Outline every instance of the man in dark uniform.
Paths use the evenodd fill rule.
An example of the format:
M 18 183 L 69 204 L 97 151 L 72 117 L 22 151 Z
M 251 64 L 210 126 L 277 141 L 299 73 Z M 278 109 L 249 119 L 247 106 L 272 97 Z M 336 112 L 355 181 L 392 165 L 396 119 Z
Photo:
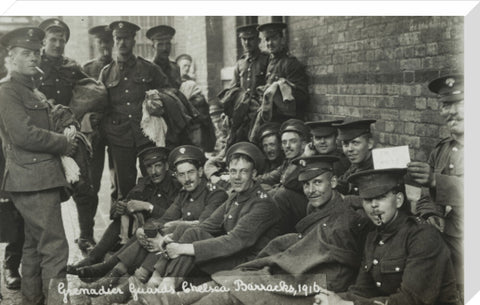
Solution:
M 363 200 L 363 207 L 367 215 L 377 228 L 367 235 L 363 258 L 359 274 L 354 285 L 349 288 L 347 292 L 338 295 L 331 291 L 321 288 L 320 293 L 315 297 L 317 305 L 378 304 L 407 304 L 411 305 L 438 304 L 458 304 L 459 298 L 456 290 L 454 273 L 448 249 L 442 240 L 438 231 L 419 218 L 411 215 L 410 208 L 405 192 L 403 177 L 406 173 L 406 169 L 395 169 L 367 170 L 351 175 L 348 181 L 358 186 L 360 196 Z
M 133 54 L 136 33 L 140 28 L 135 24 L 125 21 L 115 21 L 108 26 L 113 30 L 114 46 L 117 52 L 117 56 L 114 61 L 105 67 L 98 78 L 107 88 L 109 99 L 109 106 L 102 122 L 102 129 L 105 134 L 112 153 L 113 162 L 118 186 L 117 193 L 119 199 L 125 198 L 128 193 L 135 184 L 137 175 L 136 162 L 138 153 L 151 142 L 143 133 L 140 126 L 142 115 L 142 104 L 147 90 L 154 89 L 159 89 L 169 86 L 168 79 L 159 67 L 144 59 Z
M 152 41 L 152 46 L 154 50 L 154 56 L 152 61 L 161 68 L 164 73 L 167 77 L 170 84 L 173 88 L 179 89 L 182 82 L 180 74 L 180 69 L 176 62 L 169 59 L 169 56 L 171 52 L 171 41 L 176 32 L 174 28 L 167 25 L 161 25 L 150 28 L 146 33 L 147 38 Z
M 408 174 L 417 183 L 427 188 L 429 196 L 432 200 L 422 201 L 431 204 L 424 204 L 418 203 L 417 210 L 428 222 L 434 225 L 443 232 L 443 238 L 448 246 L 452 255 L 452 261 L 455 268 L 457 283 L 463 299 L 463 272 L 464 268 L 463 259 L 464 198 L 464 183 L 463 179 L 464 171 L 463 157 L 464 153 L 464 86 L 463 75 L 456 74 L 439 77 L 428 84 L 430 91 L 439 95 L 440 109 L 440 114 L 445 120 L 451 136 L 441 140 L 431 153 L 427 162 L 412 162 L 408 164 Z
M 39 90 L 44 93 L 47 99 L 52 99 L 54 103 L 69 106 L 73 95 L 73 91 L 76 81 L 88 77 L 77 63 L 73 60 L 64 56 L 64 48 L 70 37 L 70 29 L 64 22 L 56 18 L 52 18 L 42 22 L 39 27 L 45 31 L 44 47 L 40 67 L 44 73 L 40 78 L 40 82 Z M 77 208 L 80 230 L 80 236 L 76 241 L 79 247 L 83 251 L 88 251 L 92 249 L 95 244 L 93 236 L 94 219 L 98 203 L 89 172 L 82 173 L 82 181 L 73 185 L 74 191 L 72 196 L 75 202 Z M 87 172 L 90 168 L 89 161 L 87 157 L 88 153 L 84 153 L 85 158 L 77 159 L 77 162 L 81 160 L 84 164 L 79 164 L 80 168 L 85 169 Z M 79 146 L 80 150 L 85 146 Z
M 332 124 L 338 124 L 343 122 L 343 120 L 325 120 L 319 121 L 306 122 L 305 125 L 309 127 L 312 137 L 312 142 L 308 143 L 303 154 L 304 156 L 321 155 L 333 155 L 338 157 L 339 161 L 334 163 L 334 174 L 338 177 L 342 176 L 350 166 L 350 162 L 341 149 L 337 149 L 337 141 L 338 131 L 336 127 L 332 126 Z
M 279 167 L 284 162 L 284 157 L 281 146 L 280 131 L 280 124 L 272 122 L 263 124 L 258 131 L 257 137 L 257 141 L 259 146 L 263 151 L 266 157 L 266 164 L 263 172 L 266 173 L 270 172 Z
M 283 93 L 282 87 L 288 86 L 291 90 L 291 95 L 287 101 L 287 96 L 284 96 L 280 99 L 273 99 L 274 104 L 270 114 L 271 118 L 269 120 L 264 117 L 266 121 L 282 122 L 288 119 L 293 118 L 303 119 L 309 98 L 308 91 L 308 77 L 302 64 L 293 56 L 288 51 L 285 37 L 283 31 L 288 26 L 284 23 L 267 23 L 259 26 L 258 29 L 262 34 L 268 50 L 270 54 L 270 60 L 267 68 L 265 92 L 275 83 L 279 84 L 279 90 Z M 265 107 L 265 98 L 262 106 Z
M 111 63 L 113 59 L 112 57 L 113 41 L 112 32 L 108 25 L 101 25 L 90 28 L 88 32 L 94 39 L 94 43 L 97 49 L 98 57 L 89 61 L 83 65 L 83 69 L 86 74 L 95 79 L 98 79 L 101 71 L 105 66 Z
M 375 143 L 369 126 L 377 120 L 351 118 L 353 119 L 348 119 L 341 123 L 331 125 L 338 128 L 338 138 L 342 144 L 343 152 L 351 163 L 349 168 L 339 178 L 339 183 L 337 190 L 344 195 L 351 194 L 358 194 L 358 190 L 347 182 L 349 176 L 357 172 L 370 169 L 373 169 L 373 160 L 371 151 L 374 147 Z
M 50 107 L 44 95 L 36 89 L 33 79 L 38 73 L 37 66 L 40 62 L 40 53 L 41 43 L 45 33 L 40 28 L 30 27 L 13 30 L 2 37 L 0 42 L 9 48 L 9 77 L 3 80 L 0 86 L 0 95 L 2 99 L 0 106 L 0 133 L 5 154 L 6 165 L 2 189 L 10 193 L 15 206 L 24 219 L 25 229 L 25 240 L 22 261 L 22 304 L 42 304 L 46 301 L 50 304 L 61 304 L 62 298 L 57 293 L 57 284 L 65 285 L 66 267 L 68 256 L 68 245 L 63 226 L 60 202 L 67 199 L 64 189 L 67 185 L 59 155 L 69 155 L 74 153 L 76 146 L 75 139 L 53 132 L 50 114 Z
M 110 268 L 104 266 L 98 270 L 99 266 L 92 268 L 90 266 L 103 260 L 108 251 L 118 249 L 120 240 L 121 226 L 121 217 L 125 215 L 129 215 L 132 223 L 134 213 L 141 213 L 144 220 L 161 217 L 170 206 L 180 189 L 179 183 L 169 173 L 167 159 L 168 154 L 167 149 L 159 147 L 147 147 L 139 153 L 139 158 L 141 162 L 146 169 L 148 176 L 139 179 L 138 183 L 128 194 L 125 201 L 118 201 L 112 206 L 110 217 L 113 220 L 104 232 L 102 238 L 85 259 L 68 268 L 68 273 L 77 274 L 84 279 L 92 278 L 102 276 L 116 264 L 112 262 Z

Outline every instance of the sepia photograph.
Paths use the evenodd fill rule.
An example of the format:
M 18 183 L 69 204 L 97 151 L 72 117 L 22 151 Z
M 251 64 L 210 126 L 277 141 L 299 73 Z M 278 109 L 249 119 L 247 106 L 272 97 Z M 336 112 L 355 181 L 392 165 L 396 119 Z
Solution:
M 466 305 L 464 271 L 464 152 L 465 16 L 418 16 L 196 15 L 155 16 L 153 11 L 144 16 L 0 15 L 0 262 L 0 301 L 1 305 L 86 304 L 179 304 L 364 305 L 368 304 L 437 305 Z

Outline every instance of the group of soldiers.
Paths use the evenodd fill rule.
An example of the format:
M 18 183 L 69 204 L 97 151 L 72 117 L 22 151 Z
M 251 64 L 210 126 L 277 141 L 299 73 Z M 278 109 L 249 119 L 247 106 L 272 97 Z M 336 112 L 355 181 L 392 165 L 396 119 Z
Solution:
M 440 110 L 451 135 L 437 145 L 427 161 L 411 161 L 406 168 L 374 169 L 372 151 L 375 145 L 371 119 L 350 118 L 304 122 L 308 101 L 308 77 L 302 64 L 287 51 L 284 22 L 242 26 L 236 30 L 245 54 L 236 62 L 232 83 L 218 95 L 223 120 L 208 115 L 209 105 L 197 90 L 193 79 L 185 73 L 193 59 L 185 53 L 177 58 L 180 66 L 169 59 L 174 28 L 162 24 L 146 31 L 156 53 L 151 62 L 133 53 L 138 26 L 125 20 L 90 28 L 101 56 L 82 66 L 62 54 L 70 35 L 69 26 L 56 17 L 44 21 L 37 27 L 18 28 L 4 35 L 0 40 L 8 51 L 6 62 L 8 74 L 0 84 L 0 133 L 5 161 L 1 205 L 11 204 L 19 234 L 9 237 L 3 274 L 8 288 L 21 288 L 23 304 L 59 304 L 65 302 L 57 287 L 66 287 L 66 273 L 80 277 L 86 304 L 356 304 L 463 304 L 463 74 L 442 76 L 429 83 L 428 88 L 439 96 Z M 92 235 L 106 148 L 109 158 L 113 190 L 110 213 L 111 222 L 97 244 Z M 59 204 L 72 196 L 79 214 L 80 234 L 76 242 L 86 257 L 67 266 L 68 251 Z M 225 145 L 208 160 L 204 151 L 212 150 L 213 126 L 228 129 Z M 69 183 L 66 159 L 71 157 L 80 169 L 79 179 Z M 422 189 L 420 200 L 407 198 L 406 183 Z M 88 107 L 78 102 L 87 96 L 96 104 Z M 260 51 L 260 32 L 268 52 Z M 142 176 L 137 180 L 137 158 Z M 21 278 L 18 271 L 21 257 Z

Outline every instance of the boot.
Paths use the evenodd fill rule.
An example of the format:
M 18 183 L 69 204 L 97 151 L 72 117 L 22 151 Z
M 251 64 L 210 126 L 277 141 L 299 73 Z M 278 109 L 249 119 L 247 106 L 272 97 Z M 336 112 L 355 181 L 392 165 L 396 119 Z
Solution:
M 15 290 L 19 290 L 21 286 L 21 277 L 18 271 L 18 269 L 11 269 L 4 266 L 3 274 L 4 276 L 5 285 L 7 289 Z
M 92 257 L 88 256 L 76 263 L 71 265 L 67 265 L 67 274 L 79 275 L 78 274 L 78 270 L 83 267 L 90 266 L 96 263 L 94 259 Z
M 94 281 L 104 276 L 117 264 L 118 260 L 117 258 L 112 258 L 107 261 L 89 266 L 84 267 L 80 268 L 77 270 L 78 276 L 83 282 L 89 283 Z

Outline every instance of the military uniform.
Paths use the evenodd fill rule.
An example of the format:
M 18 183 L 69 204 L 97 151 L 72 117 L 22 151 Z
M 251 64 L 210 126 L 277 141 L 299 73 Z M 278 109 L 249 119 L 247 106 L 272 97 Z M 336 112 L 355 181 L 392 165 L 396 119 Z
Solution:
M 372 155 L 370 155 L 367 159 L 357 164 L 350 164 L 350 167 L 339 177 L 338 182 L 337 190 L 345 195 L 358 195 L 358 188 L 352 185 L 347 182 L 348 177 L 354 174 L 365 170 L 369 170 L 374 168 Z
M 49 104 L 36 92 L 32 77 L 12 71 L 9 78 L 4 79 L 0 86 L 0 94 L 2 98 L 0 105 L 0 130 L 6 162 L 2 188 L 10 193 L 15 206 L 25 220 L 25 241 L 22 260 L 22 292 L 24 304 L 41 302 L 44 297 L 53 297 L 48 290 L 50 279 L 65 280 L 65 269 L 68 257 L 68 245 L 63 226 L 60 206 L 62 189 L 67 186 L 59 155 L 65 154 L 69 148 L 67 137 L 53 132 L 53 122 L 51 121 Z M 40 29 L 31 27 L 18 29 L 5 34 L 2 38 L 2 43 L 12 47 L 17 46 L 32 50 L 39 50 L 45 33 Z
M 251 54 L 243 54 L 240 58 L 236 63 L 235 66 L 232 80 L 230 84 L 230 88 L 239 87 L 243 89 L 251 95 L 258 98 L 258 94 L 256 88 L 259 86 L 265 85 L 266 79 L 266 72 L 268 64 L 269 58 L 268 54 L 259 49 Z
M 179 89 L 182 82 L 180 74 L 180 69 L 176 62 L 173 61 L 169 59 L 165 61 L 164 61 L 157 59 L 153 59 L 152 62 L 159 66 L 166 76 L 167 76 L 170 86 L 174 88 Z
M 83 71 L 89 76 L 97 80 L 99 76 L 101 71 L 106 65 L 110 64 L 113 60 L 111 56 L 102 56 L 98 58 L 96 58 L 86 62 L 83 66 Z

